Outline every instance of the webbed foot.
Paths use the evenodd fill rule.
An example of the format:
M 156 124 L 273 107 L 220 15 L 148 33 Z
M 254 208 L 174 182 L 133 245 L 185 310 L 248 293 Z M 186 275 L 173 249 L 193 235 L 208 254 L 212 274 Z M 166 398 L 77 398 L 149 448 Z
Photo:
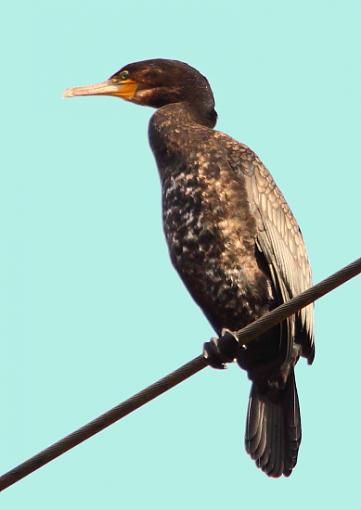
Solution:
M 209 341 L 204 343 L 203 350 L 203 355 L 209 365 L 214 368 L 219 369 L 226 369 L 226 363 L 233 362 L 237 355 L 239 344 L 236 337 L 231 331 L 224 329 L 221 336 L 218 338 L 213 338 Z

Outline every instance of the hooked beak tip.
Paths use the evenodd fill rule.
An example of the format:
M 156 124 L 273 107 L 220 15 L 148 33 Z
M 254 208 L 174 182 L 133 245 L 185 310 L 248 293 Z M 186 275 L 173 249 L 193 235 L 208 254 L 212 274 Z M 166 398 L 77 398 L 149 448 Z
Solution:
M 70 97 L 74 97 L 75 93 L 74 95 L 72 88 L 69 88 L 65 89 L 62 95 L 62 99 L 65 99 Z

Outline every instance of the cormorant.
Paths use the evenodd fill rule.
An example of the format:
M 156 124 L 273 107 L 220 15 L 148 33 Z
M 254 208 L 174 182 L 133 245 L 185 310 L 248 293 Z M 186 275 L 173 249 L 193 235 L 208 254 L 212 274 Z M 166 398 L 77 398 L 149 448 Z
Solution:
M 164 229 L 172 262 L 195 301 L 201 308 L 218 335 L 225 329 L 238 330 L 307 288 L 311 285 L 311 272 L 301 232 L 282 194 L 268 171 L 253 151 L 225 134 L 214 129 L 217 117 L 213 95 L 207 79 L 191 66 L 177 60 L 153 59 L 126 65 L 107 80 L 96 85 L 66 89 L 64 96 L 89 95 L 108 95 L 120 97 L 134 103 L 157 108 L 149 123 L 149 141 L 156 160 L 161 180 Z M 233 356 L 241 367 L 247 370 L 252 385 L 249 402 L 245 438 L 246 450 L 267 475 L 275 477 L 290 475 L 296 463 L 301 437 L 301 418 L 293 368 L 301 355 L 311 364 L 314 358 L 313 309 L 310 305 L 249 344 L 238 348 Z M 207 353 L 213 366 L 223 368 L 225 355 L 212 349 Z

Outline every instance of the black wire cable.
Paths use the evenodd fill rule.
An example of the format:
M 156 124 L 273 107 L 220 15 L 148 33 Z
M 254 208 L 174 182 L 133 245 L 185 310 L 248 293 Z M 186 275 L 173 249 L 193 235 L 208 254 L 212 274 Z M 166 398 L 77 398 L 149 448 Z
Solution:
M 201 355 L 179 368 L 93 420 L 6 473 L 0 477 L 0 492 L 64 453 L 155 398 L 207 366 L 207 360 Z M 361 257 L 347 266 L 285 303 L 235 333 L 240 344 L 246 344 L 261 334 L 286 318 L 352 278 L 361 272 Z

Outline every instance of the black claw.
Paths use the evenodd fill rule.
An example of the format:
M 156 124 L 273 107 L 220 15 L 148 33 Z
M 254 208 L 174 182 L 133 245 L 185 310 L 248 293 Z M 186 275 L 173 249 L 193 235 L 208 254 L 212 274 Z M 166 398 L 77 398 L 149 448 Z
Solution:
M 225 364 L 231 362 L 236 358 L 239 345 L 237 340 L 235 336 L 231 332 L 227 330 L 223 330 L 221 338 L 213 338 L 208 342 L 205 343 L 203 349 L 203 355 L 206 360 L 211 367 L 218 369 L 222 369 L 226 368 Z

